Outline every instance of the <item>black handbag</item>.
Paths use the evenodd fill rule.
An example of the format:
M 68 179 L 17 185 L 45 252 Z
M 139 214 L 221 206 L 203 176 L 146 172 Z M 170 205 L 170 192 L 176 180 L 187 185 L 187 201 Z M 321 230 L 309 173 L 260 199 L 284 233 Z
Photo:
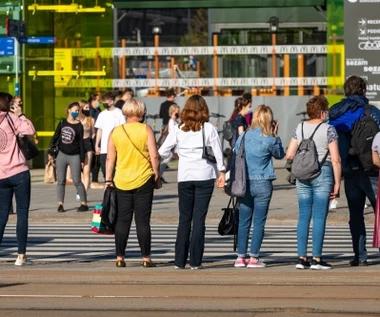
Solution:
M 223 215 L 218 226 L 218 233 L 222 236 L 229 235 L 233 235 L 234 237 L 233 251 L 236 251 L 237 237 L 238 231 L 239 215 L 239 211 L 237 207 L 237 199 L 233 197 L 231 197 L 227 206 L 227 208 L 223 208 L 222 211 L 224 211 Z
M 102 204 L 101 219 L 104 224 L 110 232 L 114 232 L 114 228 L 116 223 L 117 217 L 117 200 L 116 191 L 115 187 L 111 186 L 108 186 L 105 191 Z
M 206 146 L 205 143 L 205 139 L 204 124 L 202 124 L 202 131 L 203 147 L 202 158 L 207 160 L 208 163 L 212 163 L 215 164 L 216 162 L 216 160 L 212 149 L 210 146 Z
M 56 129 L 53 137 L 51 141 L 50 148 L 49 146 L 47 153 L 55 159 L 57 158 L 59 151 L 59 147 L 61 136 L 61 128 L 63 121 L 62 119 L 61 119 Z
M 16 138 L 17 143 L 20 150 L 23 154 L 26 160 L 30 160 L 34 158 L 39 155 L 39 151 L 35 144 L 30 140 L 28 136 L 24 135 L 17 135 L 15 132 L 13 120 L 11 119 L 9 115 L 6 115 L 7 119 L 10 126 Z

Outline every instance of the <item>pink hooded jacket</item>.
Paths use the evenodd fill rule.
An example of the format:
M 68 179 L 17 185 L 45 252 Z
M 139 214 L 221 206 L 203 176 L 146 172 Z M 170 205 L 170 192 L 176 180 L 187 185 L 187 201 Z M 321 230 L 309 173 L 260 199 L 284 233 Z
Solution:
M 31 121 L 24 116 L 18 117 L 12 113 L 8 113 L 9 117 L 7 119 L 7 112 L 0 112 L 0 179 L 5 179 L 28 170 L 28 165 L 22 153 L 17 144 L 16 137 L 10 125 L 13 120 L 13 127 L 16 134 L 29 135 L 35 135 L 35 130 Z

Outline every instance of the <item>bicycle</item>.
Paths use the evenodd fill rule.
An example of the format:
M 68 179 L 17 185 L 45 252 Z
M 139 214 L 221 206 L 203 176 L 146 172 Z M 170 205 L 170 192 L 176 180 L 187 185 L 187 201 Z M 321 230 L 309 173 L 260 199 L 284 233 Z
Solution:
M 298 113 L 297 112 L 296 116 L 304 116 L 301 118 L 301 122 L 304 122 L 310 119 L 307 118 L 307 112 L 305 111 L 303 111 Z

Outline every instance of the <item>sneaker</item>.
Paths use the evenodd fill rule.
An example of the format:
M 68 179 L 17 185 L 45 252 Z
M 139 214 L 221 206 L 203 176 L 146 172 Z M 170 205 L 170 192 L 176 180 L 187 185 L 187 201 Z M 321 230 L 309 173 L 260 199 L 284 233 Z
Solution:
M 79 203 L 80 199 L 80 196 L 77 192 L 76 197 L 76 201 L 78 201 Z
M 162 176 L 161 179 L 162 184 L 168 184 L 168 183 Z
M 297 263 L 295 267 L 297 269 L 309 269 L 310 267 L 310 263 L 306 260 L 307 261 L 303 260 L 305 259 L 299 258 Z
M 191 270 L 195 270 L 204 269 L 203 265 L 199 265 L 201 266 L 191 266 Z
M 22 259 L 18 257 L 15 262 L 14 265 L 16 266 L 20 266 L 31 265 L 32 263 L 32 261 L 27 258 L 22 258 Z
M 90 188 L 93 189 L 102 189 L 105 187 L 98 182 L 93 182 L 90 184 Z
M 65 208 L 64 210 L 63 205 L 59 205 L 57 211 L 60 212 L 65 212 Z
M 236 268 L 242 267 L 246 267 L 246 265 L 245 258 L 241 257 L 238 257 L 234 264 L 234 267 L 238 267 Z
M 266 263 L 262 260 L 258 258 L 250 258 L 250 259 L 247 265 L 247 268 L 261 268 L 266 267 Z
M 319 262 L 313 259 L 311 264 L 310 269 L 315 270 L 328 270 L 332 269 L 332 266 L 329 264 L 321 260 Z
M 185 267 L 176 266 L 175 264 L 174 269 L 185 269 Z
M 361 261 L 359 259 L 355 258 L 349 262 L 349 265 L 352 266 L 368 266 L 368 264 L 367 260 Z
M 79 208 L 78 206 L 77 212 L 85 212 L 89 210 L 89 209 L 88 205 L 85 205 L 81 204 Z

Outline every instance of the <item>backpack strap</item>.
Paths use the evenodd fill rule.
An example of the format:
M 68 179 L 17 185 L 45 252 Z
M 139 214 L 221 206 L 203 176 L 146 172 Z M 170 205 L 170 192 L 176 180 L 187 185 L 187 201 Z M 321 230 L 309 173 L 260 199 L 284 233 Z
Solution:
M 364 107 L 364 112 L 365 116 L 369 117 L 370 116 L 371 106 L 372 105 L 368 104 Z
M 315 134 L 318 129 L 323 123 L 322 121 L 319 125 L 318 123 L 318 125 L 315 129 L 311 136 L 308 138 L 312 140 Z
M 302 141 L 304 138 L 304 129 L 303 131 L 304 122 L 302 122 L 301 125 L 301 131 Z

